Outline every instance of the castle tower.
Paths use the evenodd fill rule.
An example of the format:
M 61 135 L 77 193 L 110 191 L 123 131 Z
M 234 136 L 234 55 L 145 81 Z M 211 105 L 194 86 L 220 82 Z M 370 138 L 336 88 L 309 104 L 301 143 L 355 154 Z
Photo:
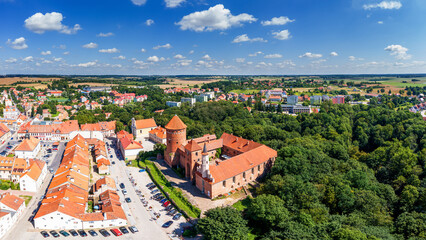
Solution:
M 187 127 L 177 115 L 175 115 L 165 127 L 166 131 L 166 138 L 167 142 L 166 143 L 167 147 L 164 153 L 164 158 L 166 162 L 169 166 L 175 166 L 179 163 L 179 159 L 175 159 L 175 155 L 177 148 L 186 143 L 186 129 Z
M 202 177 L 204 178 L 208 177 L 209 173 L 209 155 L 208 155 L 206 143 L 204 143 L 204 146 L 202 154 L 202 160 L 201 169 Z

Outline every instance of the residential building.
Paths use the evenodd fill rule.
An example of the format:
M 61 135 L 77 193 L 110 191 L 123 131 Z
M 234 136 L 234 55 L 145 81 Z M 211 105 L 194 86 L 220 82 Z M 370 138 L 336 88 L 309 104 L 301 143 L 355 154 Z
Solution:
M 181 106 L 181 102 L 169 101 L 167 101 L 166 104 L 167 106 L 172 107 L 180 107 Z
M 29 160 L 23 159 L 24 158 L 10 157 L 0 157 L 0 179 L 13 181 L 14 183 L 18 183 L 20 178 L 28 167 L 29 165 Z
M 345 96 L 338 95 L 340 96 L 336 96 L 332 97 L 332 100 L 333 104 L 344 104 L 345 102 Z
M 311 105 L 320 105 L 322 102 L 322 96 L 320 95 L 313 95 L 315 96 L 311 96 L 310 101 L 311 101 Z
M 25 191 L 34 192 L 38 192 L 40 189 L 45 178 L 47 174 L 47 165 L 44 161 L 38 160 L 34 160 L 30 159 L 29 162 L 30 163 L 29 167 L 25 170 L 23 175 L 21 176 L 19 180 L 20 186 L 20 190 Z
M 0 122 L 0 144 L 3 144 L 6 140 L 10 139 L 11 135 L 10 129 L 3 123 Z
M 165 127 L 166 131 L 167 147 L 164 153 L 164 158 L 167 164 L 171 167 L 177 167 L 185 169 L 185 176 L 192 182 L 205 194 L 210 198 L 214 198 L 240 188 L 261 177 L 270 169 L 274 162 L 277 155 L 276 151 L 264 145 L 229 134 L 224 133 L 220 139 L 216 139 L 216 135 L 206 135 L 200 138 L 193 139 L 188 141 L 186 138 L 186 126 L 176 114 Z M 219 159 L 216 155 L 219 148 L 223 154 Z
M 192 106 L 195 104 L 196 100 L 195 98 L 183 98 L 182 96 L 181 101 L 181 103 L 184 104 L 184 103 L 188 103 Z
M 22 214 L 25 208 L 25 200 L 9 193 L 2 193 L 4 194 L 0 194 L 0 238 L 2 238 L 11 228 Z
M 79 130 L 78 120 L 68 120 L 64 122 L 29 122 L 22 125 L 21 126 L 18 131 L 18 138 L 22 140 L 23 139 L 30 136 L 37 138 L 41 140 L 54 141 L 62 141 L 71 140 L 71 134 L 73 138 Z
M 148 119 L 136 120 L 133 118 L 132 119 L 132 125 L 131 127 L 133 136 L 137 139 L 140 139 L 145 137 L 149 137 L 149 131 L 150 131 L 157 127 L 157 125 L 154 119 L 152 118 Z
M 149 132 L 149 140 L 153 141 L 153 142 L 162 144 L 166 144 L 166 130 L 160 126 L 154 129 Z
M 206 95 L 197 95 L 193 97 L 196 99 L 196 102 L 207 102 L 208 100 L 208 96 Z
M 3 110 L 3 117 L 6 119 L 15 119 L 13 120 L 17 119 L 20 114 L 20 111 L 14 106 L 6 106 Z
M 36 158 L 38 153 L 39 153 L 41 147 L 40 140 L 31 136 L 29 138 L 25 138 L 14 150 L 15 154 L 15 156 L 19 158 L 30 159 Z
M 287 99 L 287 104 L 294 105 L 296 105 L 299 101 L 299 96 L 295 95 L 290 95 L 292 96 L 288 96 Z
M 121 152 L 125 160 L 132 160 L 136 159 L 139 153 L 139 152 L 143 151 L 143 148 L 142 143 L 133 139 L 133 135 L 123 130 L 117 134 L 118 145 Z

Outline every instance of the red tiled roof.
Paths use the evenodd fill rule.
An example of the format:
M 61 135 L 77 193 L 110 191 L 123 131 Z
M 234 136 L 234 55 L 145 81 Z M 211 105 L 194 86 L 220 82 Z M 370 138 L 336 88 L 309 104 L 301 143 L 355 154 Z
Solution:
M 155 127 L 157 126 L 155 120 L 152 118 L 149 119 L 135 120 L 136 129 L 142 129 Z
M 36 148 L 40 141 L 39 139 L 32 137 L 28 138 L 30 139 L 24 139 L 15 149 L 15 151 L 32 151 Z
M 14 195 L 7 193 L 6 193 L 0 196 L 0 203 L 1 203 L 14 210 L 17 211 L 25 201 L 23 201 L 25 200 Z
M 173 130 L 179 130 L 187 128 L 187 127 L 177 115 L 175 115 L 165 127 L 166 129 Z
M 158 127 L 150 131 L 149 132 L 149 133 L 155 135 L 159 138 L 164 139 L 166 138 L 166 129 L 165 129 L 161 127 Z

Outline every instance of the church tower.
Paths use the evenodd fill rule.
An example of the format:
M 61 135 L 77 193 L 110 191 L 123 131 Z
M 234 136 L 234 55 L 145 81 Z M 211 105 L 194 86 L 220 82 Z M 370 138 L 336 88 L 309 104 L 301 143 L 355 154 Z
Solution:
M 207 150 L 207 146 L 205 142 L 202 154 L 202 160 L 201 169 L 202 177 L 205 178 L 209 176 L 209 155 Z

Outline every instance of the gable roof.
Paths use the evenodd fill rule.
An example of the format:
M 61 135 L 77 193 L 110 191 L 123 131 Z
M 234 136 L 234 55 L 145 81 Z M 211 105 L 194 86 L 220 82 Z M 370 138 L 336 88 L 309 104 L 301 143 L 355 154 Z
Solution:
M 37 181 L 40 176 L 45 165 L 45 162 L 43 161 L 37 160 L 33 160 L 29 167 L 26 171 L 21 177 L 27 176 L 36 181 Z
M 40 142 L 40 140 L 36 138 L 32 137 L 28 138 L 30 139 L 24 139 L 18 146 L 15 150 L 16 151 L 34 151 L 34 150 Z
M 166 138 L 166 131 L 165 129 L 161 127 L 158 127 L 150 131 L 149 132 L 149 133 L 155 135 L 159 138 L 162 139 Z
M 201 146 L 198 145 L 196 141 L 192 140 L 188 142 L 189 143 L 185 145 L 185 149 L 189 151 L 189 152 L 200 151 L 202 150 Z
M 1 203 L 12 209 L 16 211 L 20 208 L 25 201 L 23 201 L 25 200 L 14 195 L 7 193 L 0 195 L 0 203 Z
M 166 129 L 175 130 L 179 130 L 187 128 L 187 127 L 180 118 L 176 115 L 169 121 L 169 122 L 165 127 Z
M 136 129 L 141 129 L 157 127 L 155 120 L 152 118 L 149 119 L 135 120 L 135 123 Z
M 233 157 L 227 160 L 220 162 L 216 165 L 211 165 L 209 168 L 211 175 L 214 179 L 214 183 L 217 183 L 242 173 L 259 165 L 269 160 L 269 159 L 277 156 L 277 152 L 274 150 L 262 144 L 261 146 L 239 155 Z

